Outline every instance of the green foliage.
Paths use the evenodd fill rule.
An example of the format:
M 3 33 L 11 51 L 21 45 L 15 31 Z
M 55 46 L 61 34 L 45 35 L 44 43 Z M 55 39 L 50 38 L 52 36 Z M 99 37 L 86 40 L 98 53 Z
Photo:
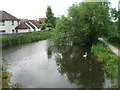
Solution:
M 37 24 L 40 26 L 52 27 L 53 29 L 54 26 L 50 23 L 46 23 L 48 24 Z
M 115 21 L 117 19 L 119 14 L 118 15 L 118 11 L 114 8 L 111 8 L 110 12 L 111 10 L 111 16 Z
M 47 24 L 37 24 L 40 26 L 45 26 Z
M 118 31 L 118 22 L 111 22 L 109 25 L 109 31 L 107 36 L 105 36 L 105 38 L 108 42 L 117 47 L 120 48 L 119 42 L 120 44 L 120 39 Z
M 112 51 L 107 48 L 102 47 L 105 46 L 101 43 L 97 43 L 97 45 L 93 45 L 91 49 L 93 53 L 94 52 L 98 57 L 99 61 L 106 63 L 102 65 L 104 65 L 104 69 L 112 76 L 113 82 L 113 83 L 115 86 L 116 88 L 118 76 L 118 60 L 119 60 L 118 56 L 113 53 Z
M 96 2 L 83 2 L 79 4 L 75 4 L 68 9 L 68 17 L 65 17 L 63 16 L 57 20 L 56 29 L 57 31 L 56 38 L 55 38 L 57 43 L 66 45 L 67 44 L 72 42 L 73 44 L 82 45 L 87 45 L 91 46 L 94 43 L 96 43 L 98 37 L 103 36 L 101 35 L 106 35 L 107 33 L 109 22 L 109 17 L 108 10 L 103 4 Z
M 47 27 L 54 27 L 51 23 L 47 23 L 46 26 Z
M 110 36 L 103 39 L 107 39 L 105 40 L 114 46 L 120 49 L 120 37 L 113 35 Z
M 72 34 L 69 34 L 71 30 L 70 23 L 71 25 L 70 21 L 71 20 L 63 16 L 57 20 L 56 26 L 55 30 L 56 30 L 54 35 L 55 37 L 54 38 L 54 42 L 59 45 L 65 45 L 70 43 L 70 36 L 68 36 Z
M 120 43 L 120 38 L 116 36 L 111 37 L 109 38 L 109 42 L 116 43 L 120 44 L 118 43 Z
M 50 31 L 46 32 L 48 31 L 44 31 L 42 32 L 38 32 L 28 33 L 20 35 L 18 35 L 14 37 L 1 37 L 0 39 L 2 39 L 2 47 L 14 45 L 18 44 L 29 43 L 41 40 L 44 40 L 50 38 L 51 36 L 50 32 L 52 31 Z
M 47 7 L 46 16 L 46 23 L 51 23 L 55 28 L 55 18 L 53 13 L 51 9 L 51 6 L 49 6 Z

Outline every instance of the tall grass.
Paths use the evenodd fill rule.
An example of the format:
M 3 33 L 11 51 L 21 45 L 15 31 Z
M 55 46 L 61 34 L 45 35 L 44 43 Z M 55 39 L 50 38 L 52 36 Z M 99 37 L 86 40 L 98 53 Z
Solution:
M 1 72 L 0 73 L 2 75 L 0 78 L 2 80 L 0 81 L 0 85 L 3 85 L 1 86 L 2 89 L 5 89 L 5 88 L 21 88 L 25 86 L 17 82 L 17 83 L 14 84 L 11 84 L 10 80 L 12 76 L 12 73 L 6 70 L 6 68 L 0 67 Z M 1 81 L 2 81 L 2 82 Z
M 41 40 L 43 40 L 47 39 L 51 37 L 51 31 L 41 31 L 43 32 L 38 32 L 28 33 L 20 35 L 18 35 L 14 37 L 1 37 L 0 39 L 2 39 L 2 47 L 15 45 L 18 44 L 29 43 Z
M 103 67 L 105 70 L 106 71 L 111 75 L 112 79 L 113 88 L 114 87 L 118 87 L 118 63 L 119 59 L 117 55 L 112 52 L 108 47 L 103 47 L 105 46 L 101 43 L 97 43 L 97 45 L 93 45 L 91 49 L 95 54 L 96 55 L 98 56 L 98 60 L 101 62 L 104 62 Z

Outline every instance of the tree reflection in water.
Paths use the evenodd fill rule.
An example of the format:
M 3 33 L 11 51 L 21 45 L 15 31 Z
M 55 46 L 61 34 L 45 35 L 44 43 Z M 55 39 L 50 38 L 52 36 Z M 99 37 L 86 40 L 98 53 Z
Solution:
M 54 47 L 49 47 L 53 49 L 49 49 L 48 47 L 48 50 L 52 50 L 52 52 L 49 51 L 51 56 L 53 52 L 54 55 L 56 55 L 56 63 L 58 67 L 58 71 L 61 75 L 65 75 L 67 76 L 69 81 L 74 84 L 75 84 L 79 87 L 86 88 L 101 88 L 103 87 L 104 79 L 104 72 L 101 67 L 101 64 L 96 60 L 97 58 L 91 53 L 89 48 L 81 48 L 77 46 L 71 46 L 73 47 L 66 46 L 68 47 L 62 47 L 52 46 Z M 86 51 L 88 54 L 87 58 L 85 59 L 83 56 Z

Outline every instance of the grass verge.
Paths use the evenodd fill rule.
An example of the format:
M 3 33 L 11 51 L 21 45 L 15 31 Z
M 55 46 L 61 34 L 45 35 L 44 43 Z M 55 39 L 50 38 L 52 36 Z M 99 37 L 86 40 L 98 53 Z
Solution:
M 111 76 L 112 82 L 112 87 L 114 88 L 118 87 L 118 65 L 119 57 L 115 54 L 107 47 L 105 48 L 103 44 L 99 42 L 99 43 L 96 44 L 98 45 L 93 45 L 91 49 L 92 51 L 92 53 L 93 51 L 95 55 L 98 56 L 98 61 L 105 63 L 103 65 L 103 69 L 108 72 Z

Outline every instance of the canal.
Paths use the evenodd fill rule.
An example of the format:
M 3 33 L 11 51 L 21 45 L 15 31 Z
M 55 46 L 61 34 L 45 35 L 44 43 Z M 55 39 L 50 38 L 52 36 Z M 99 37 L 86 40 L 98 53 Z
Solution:
M 92 54 L 89 49 L 85 48 L 81 48 L 77 46 L 58 47 L 56 46 L 51 45 L 51 44 L 48 40 L 44 40 L 42 41 L 26 44 L 21 45 L 17 45 L 13 47 L 3 48 L 2 54 L 3 58 L 3 63 L 8 63 L 4 65 L 7 69 L 13 75 L 10 80 L 11 83 L 14 84 L 17 82 L 22 84 L 27 88 L 106 88 L 110 87 L 111 80 L 102 68 L 102 64 L 97 61 L 97 57 Z M 87 56 L 86 58 L 82 56 L 86 53 L 84 52 L 87 52 Z

